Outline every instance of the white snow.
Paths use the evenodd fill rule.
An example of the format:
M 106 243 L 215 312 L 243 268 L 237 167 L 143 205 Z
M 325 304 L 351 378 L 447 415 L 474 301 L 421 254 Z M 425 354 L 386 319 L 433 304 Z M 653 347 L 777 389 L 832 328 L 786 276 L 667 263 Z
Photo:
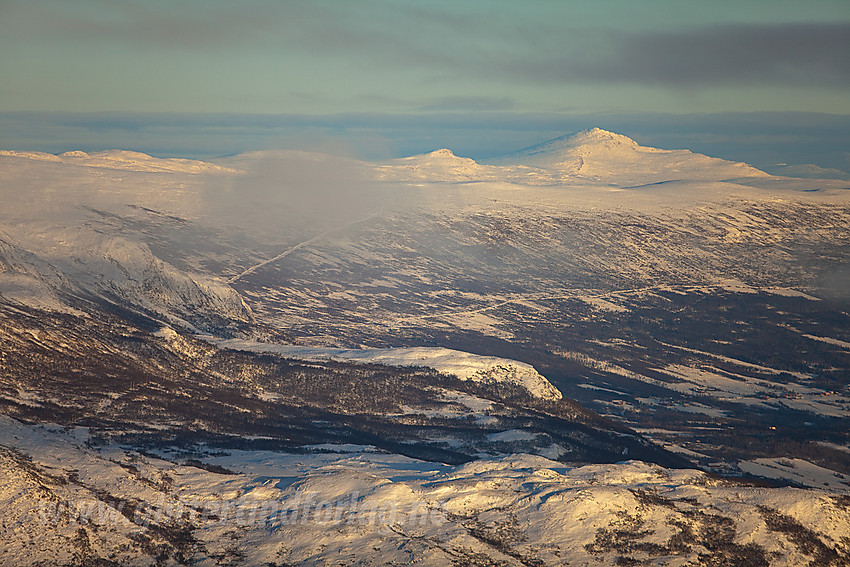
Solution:
M 637 186 L 679 181 L 683 179 L 698 180 L 722 180 L 748 176 L 767 177 L 767 174 L 745 164 L 732 162 L 693 153 L 686 150 L 665 150 L 641 146 L 628 137 L 597 128 L 593 128 L 576 134 L 564 136 L 491 161 L 499 165 L 523 165 L 557 172 L 566 178 L 570 176 L 596 182 L 615 183 L 622 186 Z
M 850 342 L 828 337 L 822 337 L 805 333 L 801 335 L 809 339 L 830 344 L 840 347 L 844 349 L 850 349 Z
M 459 466 L 433 464 L 395 455 L 357 451 L 333 453 L 296 454 L 237 451 L 201 459 L 232 472 L 221 474 L 107 446 L 98 448 L 86 446 L 86 431 L 67 432 L 59 427 L 25 425 L 0 416 L 3 444 L 0 448 L 0 504 L 5 512 L 0 527 L 0 564 L 67 564 L 84 551 L 125 564 L 150 564 L 136 539 L 159 536 L 149 526 L 187 525 L 201 546 L 189 549 L 193 565 L 219 565 L 223 556 L 247 565 L 275 564 L 324 565 L 344 561 L 361 564 L 397 563 L 442 566 L 462 558 L 474 564 L 504 561 L 506 565 L 539 564 L 609 565 L 630 552 L 601 545 L 615 530 L 631 542 L 664 547 L 686 525 L 694 534 L 679 536 L 680 548 L 653 557 L 652 565 L 704 564 L 711 552 L 699 535 L 716 521 L 735 534 L 735 542 L 758 544 L 771 556 L 771 565 L 791 566 L 807 562 L 789 535 L 768 529 L 764 510 L 775 510 L 801 525 L 828 547 L 841 550 L 840 541 L 850 535 L 850 511 L 825 491 L 788 488 L 754 488 L 721 481 L 695 470 L 671 470 L 637 461 L 570 467 L 543 457 L 522 454 L 484 459 Z M 842 490 L 842 480 L 795 460 L 779 467 L 806 471 Z M 87 535 L 89 548 L 79 546 L 80 530 Z
M 492 434 L 488 436 L 488 441 L 499 442 L 532 441 L 537 438 L 537 435 L 526 431 L 518 430 L 508 430 Z
M 497 176 L 497 169 L 493 167 L 483 166 L 471 159 L 455 156 L 451 150 L 441 149 L 426 154 L 393 160 L 376 167 L 377 179 L 412 182 L 419 181 L 432 183 L 437 182 L 463 182 L 487 180 L 494 180 Z
M 738 467 L 743 471 L 758 476 L 770 478 L 791 480 L 801 485 L 816 488 L 823 488 L 838 492 L 850 494 L 850 476 L 828 469 L 819 466 L 802 459 L 794 458 L 759 458 L 752 460 L 739 462 Z
M 568 135 L 482 163 L 456 156 L 449 149 L 442 149 L 426 154 L 393 160 L 378 165 L 375 169 L 376 179 L 414 184 L 505 182 L 529 186 L 589 183 L 611 189 L 651 189 L 664 184 L 676 184 L 684 181 L 717 181 L 773 178 L 768 174 L 746 164 L 714 158 L 684 150 L 665 150 L 642 146 L 626 136 L 596 128 Z
M 539 456 L 515 455 L 452 467 L 376 452 L 369 445 L 325 444 L 303 447 L 312 454 L 234 451 L 202 459 L 237 473 L 220 474 L 111 446 L 89 447 L 86 429 L 27 425 L 0 415 L 0 542 L 0 565 L 84 563 L 73 546 L 82 529 L 91 540 L 91 551 L 122 564 L 150 564 L 138 557 L 140 536 L 157 536 L 104 500 L 104 496 L 151 505 L 147 513 L 164 520 L 189 517 L 201 546 L 193 560 L 199 565 L 226 564 L 236 551 L 246 564 L 412 563 L 431 565 L 490 563 L 614 564 L 620 551 L 590 551 L 601 533 L 628 533 L 628 521 L 639 521 L 636 540 L 663 546 L 676 532 L 676 521 L 687 525 L 709 516 L 728 518 L 739 544 L 761 544 L 776 565 L 799 565 L 812 559 L 797 549 L 792 537 L 768 529 L 759 507 L 778 509 L 833 546 L 850 535 L 850 512 L 832 496 L 849 490 L 847 476 L 798 459 L 757 459 L 739 464 L 742 470 L 829 490 L 769 489 L 734 485 L 692 470 L 668 470 L 636 461 L 571 468 Z M 278 215 L 288 204 L 269 206 L 271 192 L 252 192 L 256 207 L 235 213 L 230 206 L 245 199 L 237 187 L 251 178 L 246 167 L 270 156 L 251 153 L 215 163 L 161 158 L 115 149 L 91 154 L 0 151 L 0 296 L 9 301 L 67 311 L 59 292 L 72 286 L 116 295 L 120 300 L 161 313 L 168 324 L 154 333 L 175 349 L 185 348 L 176 329 L 182 318 L 201 311 L 247 321 L 252 313 L 229 283 L 305 251 L 329 265 L 338 260 L 317 246 L 338 233 L 324 226 L 298 240 L 276 234 Z M 626 137 L 594 128 L 482 164 L 443 150 L 379 164 L 348 164 L 405 191 L 389 206 L 457 220 L 463 214 L 493 215 L 509 210 L 517 219 L 603 210 L 660 213 L 687 204 L 695 214 L 723 215 L 713 238 L 720 245 L 781 242 L 785 233 L 740 210 L 743 203 L 783 201 L 847 206 L 846 182 L 779 178 L 740 164 L 688 152 L 644 147 Z M 506 380 L 543 398 L 558 399 L 561 394 L 529 364 L 440 348 L 338 349 L 207 338 L 218 345 L 299 358 L 428 367 L 469 380 Z M 845 418 L 850 410 L 847 399 L 799 384 L 775 384 L 706 365 L 660 365 L 670 381 L 648 377 L 619 365 L 586 358 L 588 366 L 691 395 L 706 395 L 743 404 L 780 404 Z M 625 311 L 625 295 L 671 290 L 662 286 L 598 295 L 591 290 L 562 290 L 485 296 L 466 291 L 459 311 L 411 316 L 409 321 L 448 325 L 511 338 L 495 309 L 510 304 L 546 317 L 542 302 L 560 297 L 585 300 L 599 317 Z M 128 227 L 151 219 L 245 232 L 254 239 L 274 233 L 265 256 L 188 258 L 180 269 Z M 716 289 L 818 299 L 792 287 L 759 287 L 699 268 L 691 291 Z M 441 395 L 456 406 L 440 415 L 472 415 L 495 426 L 489 400 L 445 389 Z M 293 319 L 326 305 L 308 291 L 276 289 L 269 284 L 263 292 L 306 308 Z M 700 564 L 711 550 L 695 540 L 673 557 L 636 560 L 659 564 Z M 435 285 L 435 275 L 406 266 L 389 276 L 377 275 L 368 285 L 399 289 L 402 274 Z M 676 347 L 760 373 L 779 374 L 783 371 L 693 349 Z M 491 442 L 535 441 L 536 435 L 514 428 L 493 433 Z M 43 403 L 23 387 L 7 392 L 6 399 L 31 406 Z M 635 259 L 617 269 L 644 276 L 649 273 L 637 249 Z M 81 513 L 46 523 L 43 513 L 59 506 Z M 358 291 L 332 287 L 327 296 L 356 303 Z M 803 337 L 848 349 L 850 342 L 801 332 Z M 688 402 L 674 407 L 717 416 L 719 410 Z M 513 555 L 479 537 L 482 531 L 505 540 Z M 210 259 L 227 266 L 225 275 L 197 268 Z M 566 450 L 555 442 L 539 452 L 558 459 Z M 674 503 L 667 505 L 638 500 L 642 490 Z M 288 152 L 323 166 L 327 156 Z M 36 332 L 29 340 L 58 348 Z M 668 448 L 697 457 L 685 448 L 668 444 Z M 659 399 L 643 398 L 634 401 L 654 405 Z
M 210 164 L 188 160 L 164 160 L 130 152 L 109 151 L 89 156 L 80 152 L 48 158 L 40 154 L 10 152 L 0 155 L 0 199 L 4 203 L 0 225 L 0 294 L 11 300 L 56 310 L 70 310 L 59 297 L 62 292 L 83 290 L 100 295 L 108 294 L 133 307 L 159 312 L 164 318 L 176 324 L 195 315 L 208 314 L 245 321 L 250 320 L 250 311 L 236 292 L 214 275 L 177 267 L 161 258 L 134 230 L 128 230 L 122 221 L 133 224 L 143 219 L 187 224 L 193 216 L 208 207 L 199 196 L 204 187 L 230 178 L 234 173 Z
M 673 377 L 675 381 L 667 381 L 645 375 L 606 361 L 593 358 L 581 353 L 558 351 L 559 355 L 593 369 L 616 374 L 686 395 L 697 396 L 707 396 L 726 402 L 770 408 L 778 405 L 822 415 L 837 417 L 850 417 L 850 399 L 832 392 L 794 382 L 782 383 L 731 372 L 708 365 L 697 367 L 681 364 L 672 364 L 652 370 Z M 665 400 L 644 397 L 634 399 L 645 405 L 663 405 L 681 411 L 700 413 L 715 416 L 726 415 L 726 412 L 695 402 L 675 403 Z M 661 342 L 664 346 L 703 355 L 767 374 L 782 374 L 786 371 L 770 368 L 707 352 Z M 578 384 L 582 388 L 609 392 L 627 396 L 625 392 L 610 390 L 590 384 Z M 800 379 L 810 378 L 807 374 L 796 372 L 787 372 Z
M 162 327 L 156 331 L 151 334 L 154 336 L 168 340 L 174 340 L 180 335 L 170 327 Z
M 281 356 L 306 360 L 335 360 L 409 367 L 429 367 L 442 373 L 454 375 L 463 380 L 482 381 L 506 381 L 523 387 L 533 395 L 545 399 L 561 399 L 561 393 L 529 364 L 503 358 L 478 355 L 451 349 L 436 347 L 422 347 L 383 349 L 342 349 L 266 343 L 241 339 L 219 339 L 205 335 L 198 336 L 222 348 L 277 354 Z
M 71 151 L 56 155 L 48 154 L 41 152 L 29 152 L 2 150 L 0 156 L 6 156 L 38 161 L 45 161 L 69 165 L 143 172 L 203 173 L 236 174 L 237 170 L 202 161 L 173 158 L 158 158 L 139 152 L 120 150 L 109 150 L 90 154 L 80 151 Z
M 820 301 L 820 298 L 811 295 L 801 291 L 789 288 L 775 287 L 770 287 L 761 289 L 766 292 L 786 297 L 799 297 L 813 301 Z

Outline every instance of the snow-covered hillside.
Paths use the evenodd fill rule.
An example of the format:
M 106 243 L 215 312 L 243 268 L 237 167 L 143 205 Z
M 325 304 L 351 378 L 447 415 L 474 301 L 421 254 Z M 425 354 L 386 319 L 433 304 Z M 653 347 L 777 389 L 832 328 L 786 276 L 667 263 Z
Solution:
M 461 466 L 447 466 L 376 452 L 368 447 L 306 447 L 307 454 L 289 455 L 265 451 L 230 451 L 190 456 L 160 448 L 158 457 L 112 446 L 89 447 L 87 430 L 27 425 L 0 416 L 5 438 L 0 450 L 2 520 L 0 524 L 0 564 L 81 564 L 304 565 L 367 564 L 450 565 L 606 565 L 643 563 L 657 565 L 845 565 L 850 559 L 847 543 L 850 510 L 846 500 L 823 491 L 745 486 L 689 470 L 670 470 L 636 461 L 573 468 L 538 456 L 518 455 L 484 459 Z
M 109 150 L 90 154 L 82 151 L 69 151 L 57 155 L 33 151 L 0 150 L 0 156 L 15 157 L 38 161 L 43 161 L 70 165 L 140 172 L 201 173 L 237 173 L 237 170 L 206 162 L 195 160 L 172 158 L 158 158 L 139 152 L 120 150 Z
M 108 151 L 90 155 L 78 151 L 56 156 L 34 152 L 6 152 L 0 155 L 0 196 L 4 204 L 0 221 L 0 262 L 5 268 L 0 276 L 0 292 L 6 298 L 61 310 L 73 309 L 68 295 L 86 294 L 141 310 L 175 324 L 213 328 L 231 323 L 249 323 L 252 314 L 238 294 L 214 275 L 186 266 L 176 267 L 163 252 L 162 240 L 172 226 L 187 225 L 208 206 L 194 199 L 192 192 L 216 179 L 227 179 L 236 171 L 204 162 L 155 158 L 135 152 Z
M 379 179 L 396 181 L 419 182 L 468 182 L 498 179 L 500 172 L 498 168 L 485 166 L 477 163 L 473 159 L 456 156 L 450 149 L 440 149 L 426 154 L 402 158 L 377 166 L 376 172 Z
M 850 562 L 847 495 L 850 478 L 850 315 L 846 267 L 850 261 L 850 194 L 846 181 L 776 177 L 742 164 L 688 152 L 644 147 L 624 136 L 593 128 L 483 163 L 444 150 L 377 163 L 296 151 L 253 152 L 208 163 L 115 150 L 93 153 L 0 152 L 0 494 L 0 564 L 66 565 L 407 563 L 429 565 L 843 565 Z
M 303 360 L 336 360 L 409 367 L 430 367 L 442 373 L 454 375 L 461 379 L 479 382 L 504 382 L 522 387 L 532 395 L 546 400 L 557 400 L 562 397 L 559 391 L 529 364 L 507 359 L 489 356 L 482 356 L 450 349 L 434 347 L 397 348 L 393 349 L 344 349 L 272 344 L 240 339 L 217 340 L 213 337 L 205 337 L 220 347 L 257 352 L 266 352 Z

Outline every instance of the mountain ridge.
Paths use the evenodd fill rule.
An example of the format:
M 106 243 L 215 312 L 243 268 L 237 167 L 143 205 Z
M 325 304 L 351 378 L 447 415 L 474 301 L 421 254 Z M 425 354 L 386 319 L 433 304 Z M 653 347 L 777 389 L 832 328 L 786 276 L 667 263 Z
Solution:
M 386 181 L 409 182 L 506 182 L 519 185 L 556 185 L 584 183 L 633 187 L 680 180 L 719 181 L 749 177 L 770 178 L 770 175 L 748 164 L 711 157 L 684 149 L 668 150 L 642 145 L 627 136 L 599 128 L 592 128 L 559 137 L 497 157 L 480 161 L 457 156 L 449 148 L 383 162 L 377 168 L 377 178 Z
M 717 180 L 740 177 L 768 177 L 768 174 L 748 164 L 715 158 L 683 149 L 668 150 L 642 145 L 627 136 L 597 128 L 571 133 L 486 161 L 491 164 L 505 166 L 531 166 L 593 180 L 620 183 L 639 177 L 644 183 L 677 180 L 688 174 L 688 179 Z

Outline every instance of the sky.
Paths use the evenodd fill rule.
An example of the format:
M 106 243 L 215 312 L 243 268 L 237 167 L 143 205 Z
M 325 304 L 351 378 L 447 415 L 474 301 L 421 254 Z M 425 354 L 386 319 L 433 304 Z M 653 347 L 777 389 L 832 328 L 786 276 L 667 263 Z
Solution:
M 241 0 L 0 0 L 0 126 L 12 134 L 0 134 L 0 144 L 47 145 L 66 134 L 18 135 L 32 119 L 34 131 L 72 113 L 91 117 L 86 143 L 132 140 L 132 136 L 114 137 L 128 122 L 147 115 L 147 145 L 156 146 L 154 129 L 171 128 L 188 115 L 204 116 L 212 130 L 242 115 L 247 129 L 252 116 L 274 117 L 275 125 L 315 119 L 314 128 L 281 129 L 267 139 L 256 129 L 230 149 L 261 142 L 286 146 L 292 136 L 325 137 L 335 128 L 326 117 L 343 117 L 337 131 L 352 140 L 370 128 L 369 116 L 381 123 L 394 116 L 404 123 L 448 122 L 453 115 L 463 125 L 477 117 L 479 126 L 512 124 L 525 115 L 533 125 L 548 116 L 552 124 L 568 123 L 567 117 L 631 117 L 665 116 L 729 115 L 800 116 L 805 112 L 850 117 L 850 3 L 846 0 L 625 1 L 381 0 Z M 397 131 L 385 145 L 388 153 L 407 150 Z M 196 120 L 194 130 L 182 129 L 179 137 L 200 136 L 202 125 Z M 388 133 L 372 128 L 375 149 Z M 95 114 L 114 125 L 98 132 Z M 351 139 L 351 116 L 361 117 Z M 428 142 L 438 132 L 422 132 Z

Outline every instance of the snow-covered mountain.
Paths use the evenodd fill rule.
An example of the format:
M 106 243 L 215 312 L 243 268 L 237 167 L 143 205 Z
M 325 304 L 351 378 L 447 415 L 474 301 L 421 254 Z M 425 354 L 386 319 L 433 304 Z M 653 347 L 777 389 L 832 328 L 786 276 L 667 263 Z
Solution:
M 69 151 L 56 155 L 43 152 L 31 151 L 0 150 L 0 156 L 17 157 L 32 160 L 81 166 L 142 172 L 199 173 L 236 173 L 236 170 L 211 163 L 195 160 L 172 158 L 157 158 L 140 152 L 121 150 L 109 150 L 90 154 L 82 151 Z
M 0 250 L 7 298 L 29 296 L 57 309 L 72 308 L 74 296 L 86 295 L 136 309 L 175 324 L 197 325 L 208 330 L 250 323 L 252 315 L 240 296 L 214 275 L 194 269 L 180 269 L 170 262 L 173 258 L 163 254 L 162 243 L 169 226 L 189 223 L 182 215 L 197 215 L 204 206 L 186 195 L 186 187 L 202 178 L 206 181 L 232 174 L 234 170 L 191 160 L 160 159 L 134 152 L 109 151 L 90 155 L 78 152 L 53 156 L 36 152 L 6 152 L 0 159 L 1 194 L 4 205 L 1 228 L 4 245 Z M 167 207 L 169 214 L 164 213 L 151 206 Z M 158 249 L 163 257 L 156 256 L 151 247 Z
M 473 159 L 456 156 L 450 149 L 440 149 L 426 154 L 397 159 L 377 167 L 377 175 L 379 179 L 396 181 L 417 182 L 468 182 L 497 179 L 500 173 L 497 168 L 489 167 L 476 163 Z
M 593 128 L 479 164 L 446 150 L 374 164 L 308 152 L 256 152 L 209 162 L 157 158 L 134 152 L 0 152 L 0 464 L 6 481 L 0 492 L 0 564 L 311 564 L 399 562 L 428 565 L 658 564 L 845 565 L 850 484 L 850 306 L 846 283 L 850 249 L 850 192 L 845 181 L 776 177 L 742 164 L 688 152 L 644 147 L 624 136 Z
M 665 150 L 642 146 L 628 137 L 597 128 L 563 136 L 491 161 L 498 165 L 530 166 L 557 172 L 563 175 L 600 182 L 633 185 L 649 184 L 683 180 L 710 180 L 714 181 L 744 177 L 764 177 L 768 174 L 746 164 L 737 163 L 693 153 L 687 150 Z
M 640 145 L 628 137 L 597 128 L 563 136 L 480 164 L 471 159 L 455 156 L 450 150 L 442 149 L 427 154 L 394 160 L 379 166 L 377 170 L 378 179 L 411 182 L 470 182 L 497 181 L 531 185 L 593 184 L 628 186 L 648 185 L 676 181 L 719 181 L 751 177 L 764 178 L 770 175 L 749 165 L 693 153 L 687 150 L 664 150 Z

